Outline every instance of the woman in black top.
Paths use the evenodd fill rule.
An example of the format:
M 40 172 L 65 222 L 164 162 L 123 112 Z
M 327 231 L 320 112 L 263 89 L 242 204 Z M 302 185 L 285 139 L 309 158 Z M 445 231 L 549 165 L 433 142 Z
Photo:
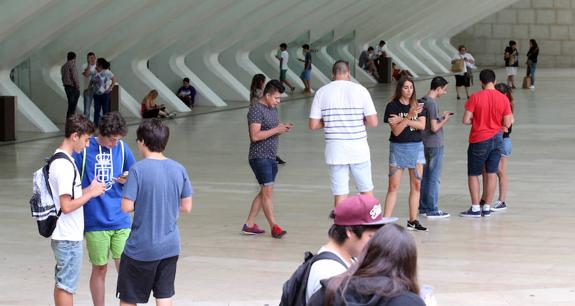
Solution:
M 511 88 L 515 89 L 514 78 L 517 73 L 517 69 L 519 61 L 517 46 L 517 44 L 515 41 L 511 40 L 506 48 L 504 52 L 504 56 L 507 78 L 507 83 Z
M 396 224 L 388 224 L 378 230 L 370 240 L 356 263 L 346 272 L 338 276 L 322 281 L 322 288 L 312 296 L 307 305 L 313 306 L 334 305 L 332 306 L 347 305 L 384 306 L 425 306 L 424 302 L 419 296 L 419 287 L 417 279 L 417 252 L 414 238 L 402 227 Z
M 389 182 L 384 211 L 385 217 L 391 217 L 397 200 L 397 196 L 403 171 L 408 168 L 410 180 L 409 207 L 409 218 L 407 224 L 407 229 L 426 231 L 428 230 L 418 222 L 417 217 L 419 205 L 421 180 L 425 158 L 421 131 L 425 128 L 426 120 L 426 113 L 422 105 L 418 105 L 413 79 L 403 78 L 398 81 L 392 101 L 387 104 L 384 117 L 384 122 L 389 124 L 391 131 L 390 135 L 389 170 Z
M 498 201 L 492 204 L 491 209 L 494 212 L 503 211 L 507 209 L 506 201 L 506 197 L 508 190 L 508 178 L 506 170 L 509 157 L 511 156 L 512 146 L 510 135 L 512 131 L 512 125 L 508 129 L 504 128 L 503 133 L 503 146 L 497 174 L 499 182 L 499 194 Z M 501 83 L 495 84 L 495 89 L 506 95 L 509 101 L 512 113 L 514 110 L 514 98 L 512 94 L 512 90 L 508 85 Z M 487 176 L 483 174 L 483 183 L 485 187 Z M 486 204 L 483 195 L 482 197 L 480 205 Z
M 529 50 L 527 54 L 527 76 L 530 76 L 531 80 L 531 84 L 530 88 L 533 89 L 535 88 L 534 83 L 535 85 L 535 74 L 537 63 L 539 52 L 539 48 L 537 43 L 535 39 L 530 39 L 530 46 Z

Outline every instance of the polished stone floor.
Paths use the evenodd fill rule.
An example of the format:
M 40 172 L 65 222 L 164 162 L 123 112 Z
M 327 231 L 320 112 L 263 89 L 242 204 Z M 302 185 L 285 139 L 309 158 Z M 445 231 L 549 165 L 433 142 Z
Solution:
M 460 123 L 464 101 L 456 101 L 454 88 L 440 101 L 441 109 L 455 111 L 456 118 L 446 128 L 446 152 L 440 199 L 441 208 L 453 214 L 451 218 L 433 221 L 422 219 L 430 232 L 413 234 L 419 247 L 419 278 L 422 283 L 432 285 L 440 306 L 476 306 L 575 305 L 575 212 L 571 202 L 575 195 L 575 108 L 573 104 L 575 91 L 575 70 L 540 70 L 536 90 L 516 90 L 516 123 L 513 130 L 513 155 L 509 162 L 510 191 L 508 197 L 509 210 L 486 219 L 469 220 L 458 217 L 457 213 L 467 208 L 469 204 L 466 176 L 466 155 L 468 128 Z M 300 262 L 306 250 L 316 251 L 326 240 L 331 202 L 327 171 L 323 161 L 323 134 L 307 130 L 307 117 L 311 102 L 310 98 L 294 100 L 281 105 L 281 120 L 294 122 L 296 126 L 292 133 L 280 137 L 280 156 L 289 162 L 280 168 L 274 198 L 278 222 L 289 231 L 283 240 L 275 240 L 268 236 L 248 237 L 239 234 L 257 185 L 247 162 L 248 141 L 245 108 L 170 120 L 171 137 L 166 154 L 186 165 L 195 188 L 193 212 L 180 219 L 182 251 L 178 267 L 175 305 L 276 305 L 281 294 L 281 286 Z M 38 235 L 27 204 L 31 191 L 31 173 L 41 165 L 42 157 L 51 153 L 58 144 L 57 138 L 0 146 L 0 305 L 52 305 L 54 259 L 48 241 Z M 377 197 L 384 200 L 387 184 L 388 126 L 382 125 L 368 131 L 372 155 L 373 173 Z M 91 305 L 88 281 L 91 267 L 85 256 L 76 302 L 80 305 Z M 390 86 L 377 86 L 371 90 L 378 112 L 382 114 L 392 91 Z M 405 175 L 395 214 L 403 225 L 407 214 L 407 177 Z M 116 273 L 110 265 L 107 288 L 107 304 L 116 304 L 114 293 Z M 428 89 L 429 80 L 416 83 L 418 96 Z M 131 127 L 126 140 L 135 150 L 135 128 Z M 257 223 L 264 225 L 265 219 L 261 215 Z

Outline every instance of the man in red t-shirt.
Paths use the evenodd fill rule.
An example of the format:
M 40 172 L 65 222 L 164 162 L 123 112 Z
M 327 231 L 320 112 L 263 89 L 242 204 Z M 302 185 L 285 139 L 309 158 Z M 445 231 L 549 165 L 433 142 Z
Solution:
M 490 206 L 496 187 L 496 178 L 503 144 L 502 137 L 503 127 L 509 128 L 514 120 L 507 97 L 495 89 L 495 73 L 488 68 L 480 72 L 480 79 L 483 90 L 472 95 L 466 103 L 463 123 L 472 126 L 470 131 L 468 153 L 468 184 L 470 192 L 472 206 L 466 211 L 462 212 L 459 216 L 476 218 L 490 216 Z M 486 204 L 480 207 L 480 186 L 479 177 L 482 173 L 484 167 L 487 177 L 487 183 L 483 186 Z

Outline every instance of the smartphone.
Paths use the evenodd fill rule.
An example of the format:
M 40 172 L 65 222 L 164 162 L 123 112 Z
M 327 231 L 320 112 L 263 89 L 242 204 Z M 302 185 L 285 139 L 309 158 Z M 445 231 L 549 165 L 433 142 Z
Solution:
M 448 114 L 453 116 L 455 113 L 453 112 L 451 112 Z
M 424 107 L 424 103 L 418 103 L 418 107 L 423 108 Z
M 120 177 L 118 178 L 123 178 L 124 179 L 125 177 L 126 179 L 129 173 L 129 171 L 124 171 Z

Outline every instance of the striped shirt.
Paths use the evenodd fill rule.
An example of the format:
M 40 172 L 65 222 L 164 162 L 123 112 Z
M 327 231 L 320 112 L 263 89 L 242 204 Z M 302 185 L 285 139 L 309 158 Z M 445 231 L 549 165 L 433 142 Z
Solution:
M 310 115 L 310 119 L 321 119 L 324 123 L 324 136 L 326 143 L 325 155 L 326 163 L 332 165 L 361 163 L 370 160 L 370 155 L 364 118 L 371 115 L 375 115 L 376 111 L 370 95 L 366 88 L 358 84 L 348 81 L 338 80 L 330 83 L 324 86 L 317 91 L 312 104 Z
M 77 88 L 75 89 L 79 89 L 79 83 L 78 72 L 76 67 L 75 60 L 68 60 L 61 68 L 61 70 L 62 82 L 64 86 L 71 86 Z

